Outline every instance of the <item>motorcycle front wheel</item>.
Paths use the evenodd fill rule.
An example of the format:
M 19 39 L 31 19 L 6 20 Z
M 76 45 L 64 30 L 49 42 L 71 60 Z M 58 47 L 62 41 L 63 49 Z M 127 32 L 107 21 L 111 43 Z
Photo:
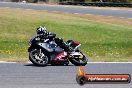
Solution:
M 70 60 L 70 62 L 76 66 L 85 66 L 87 64 L 88 60 L 84 54 L 80 52 L 83 56 L 82 58 L 78 58 L 72 57 Z
M 29 54 L 29 59 L 34 65 L 39 66 L 46 66 L 47 65 L 49 60 L 48 61 L 48 56 L 45 55 L 41 50 L 42 49 L 34 49 L 30 51 Z

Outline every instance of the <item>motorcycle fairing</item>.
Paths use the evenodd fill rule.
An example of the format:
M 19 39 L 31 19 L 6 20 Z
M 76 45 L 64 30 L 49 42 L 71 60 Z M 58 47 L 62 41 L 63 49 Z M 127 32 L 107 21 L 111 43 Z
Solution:
M 52 53 L 50 53 L 51 62 L 53 59 L 54 61 L 58 59 L 55 59 L 57 56 L 64 52 L 64 50 L 62 48 L 58 47 L 56 47 Z
M 64 51 L 62 48 L 58 47 L 53 47 L 48 43 L 39 43 L 38 45 L 40 46 L 44 49 L 49 52 L 51 61 L 54 60 L 58 60 L 62 57 L 64 56 L 62 55 Z
M 54 61 L 55 60 L 65 60 L 63 59 L 62 58 L 67 56 L 67 52 L 63 52 L 59 54 L 55 57 Z
M 54 47 L 53 49 L 50 44 L 46 43 L 38 43 L 39 47 L 40 46 L 44 49 L 49 52 L 53 52 L 54 51 Z
M 71 43 L 74 45 L 79 45 L 80 43 L 75 41 Z

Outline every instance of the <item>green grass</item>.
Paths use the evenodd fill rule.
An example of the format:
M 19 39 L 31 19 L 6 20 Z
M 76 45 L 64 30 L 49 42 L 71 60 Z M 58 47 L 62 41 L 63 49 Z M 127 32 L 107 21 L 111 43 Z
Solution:
M 87 16 L 70 14 L 66 14 L 62 13 L 41 11 L 16 9 L 0 8 L 0 60 L 11 61 L 28 61 L 28 54 L 27 50 L 28 46 L 28 41 L 35 33 L 38 26 L 42 25 L 46 27 L 48 31 L 51 31 L 56 33 L 58 37 L 62 37 L 65 40 L 71 39 L 74 40 L 81 42 L 82 46 L 81 47 L 82 51 L 85 52 L 90 61 L 132 61 L 132 20 L 128 20 L 123 23 L 123 19 L 119 19 L 122 22 L 115 22 L 115 20 L 118 20 L 118 19 L 113 20 L 110 23 L 104 20 L 109 18 L 101 18 L 96 20 L 96 16 Z M 101 22 L 100 20 L 105 19 Z M 124 23 L 127 22 L 129 23 Z

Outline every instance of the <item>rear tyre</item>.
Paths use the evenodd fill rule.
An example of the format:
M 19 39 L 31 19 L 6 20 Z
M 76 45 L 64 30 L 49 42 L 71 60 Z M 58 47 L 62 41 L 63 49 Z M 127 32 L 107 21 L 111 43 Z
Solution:
M 47 65 L 49 61 L 48 56 L 44 54 L 41 50 L 42 49 L 33 49 L 35 50 L 31 50 L 29 53 L 29 59 L 34 65 L 39 66 L 46 66 Z

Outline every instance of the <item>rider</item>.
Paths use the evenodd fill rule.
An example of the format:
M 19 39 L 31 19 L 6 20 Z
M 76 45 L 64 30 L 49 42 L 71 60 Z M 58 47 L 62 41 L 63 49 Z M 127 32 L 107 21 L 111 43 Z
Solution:
M 37 35 L 33 36 L 31 40 L 30 38 L 29 44 L 30 44 L 36 41 L 43 41 L 44 37 L 46 36 L 47 32 L 45 27 L 39 26 L 41 27 L 38 27 L 36 31 L 37 33 Z
M 47 32 L 45 27 L 39 26 L 41 27 L 38 27 L 36 31 L 37 33 L 37 35 L 40 39 L 41 40 L 47 39 L 52 40 L 55 38 L 56 34 L 52 32 Z
M 36 31 L 38 36 L 43 39 L 45 37 L 49 38 L 50 40 L 50 36 L 54 36 L 55 37 L 57 35 L 55 33 L 51 32 L 47 32 L 45 27 L 39 26 L 41 27 L 38 27 Z M 62 38 L 55 38 L 55 42 L 57 43 L 57 45 L 61 46 L 62 45 L 63 46 L 62 42 L 63 44 L 64 42 Z M 51 40 L 52 40 L 52 39 L 51 38 Z
M 55 38 L 56 34 L 52 32 L 47 32 L 45 27 L 41 26 L 39 26 L 36 31 L 37 33 L 37 35 L 33 36 L 32 39 L 31 38 L 29 44 L 33 43 L 37 41 L 39 42 L 40 41 L 44 42 L 43 41 L 45 40 L 48 42 L 52 41 L 54 39 L 56 44 L 67 51 L 67 50 L 70 51 L 69 48 L 69 43 L 68 42 L 64 42 L 62 38 Z M 47 39 L 48 40 L 46 40 L 46 39 Z

